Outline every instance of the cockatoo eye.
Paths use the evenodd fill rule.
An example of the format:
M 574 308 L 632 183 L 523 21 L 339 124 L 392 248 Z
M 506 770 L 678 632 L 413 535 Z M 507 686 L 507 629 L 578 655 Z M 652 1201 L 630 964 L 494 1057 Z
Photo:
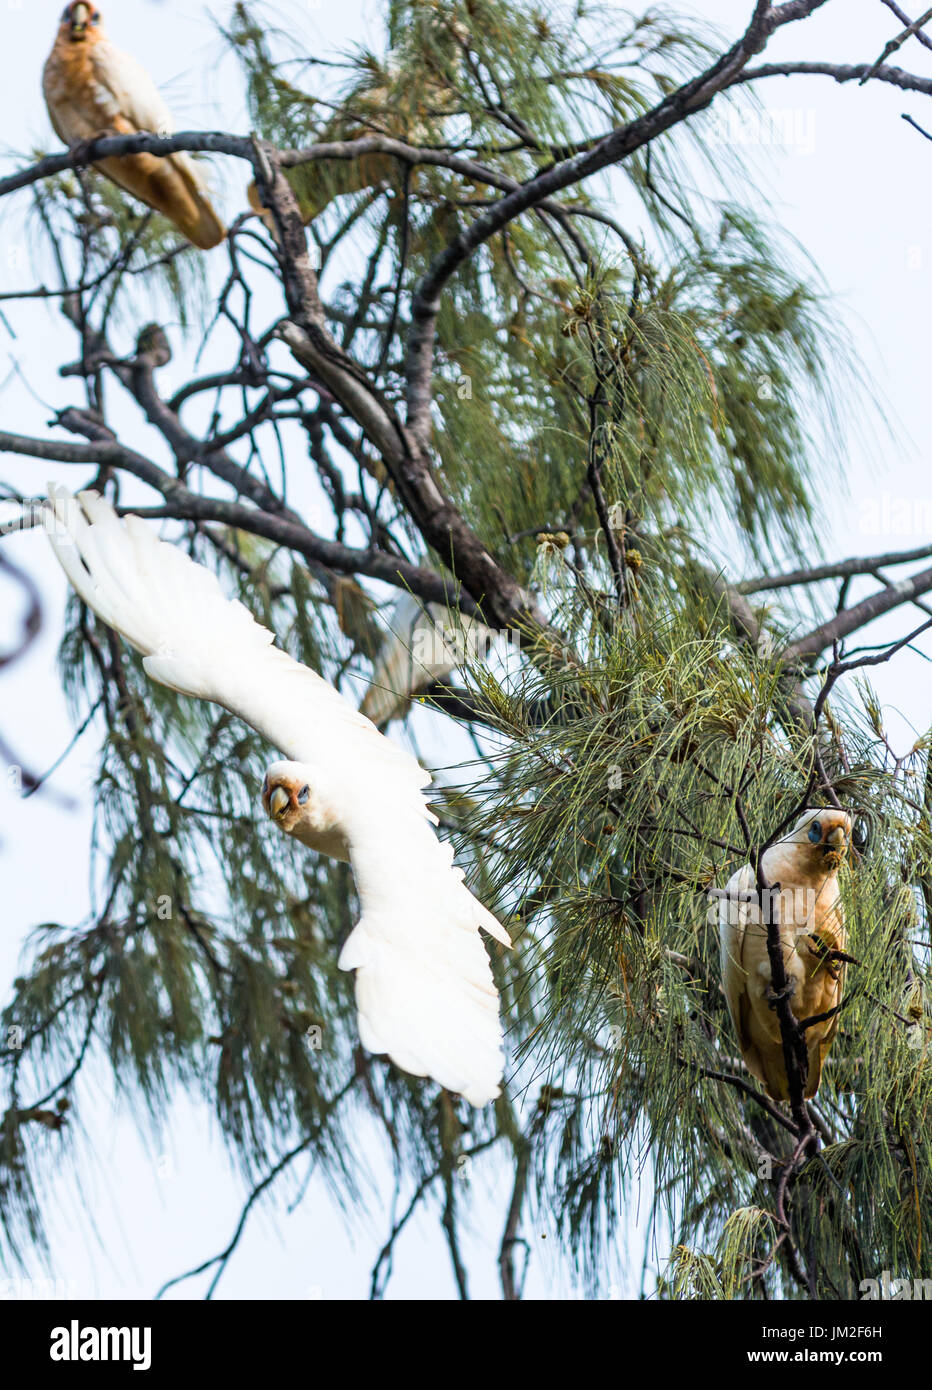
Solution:
M 822 831 L 821 822 L 817 820 L 812 823 L 808 834 L 808 838 L 812 843 L 816 844 L 820 843 L 822 836 Z
M 309 788 L 306 784 L 299 790 L 297 798 L 299 804 L 303 805 L 308 801 L 309 795 Z

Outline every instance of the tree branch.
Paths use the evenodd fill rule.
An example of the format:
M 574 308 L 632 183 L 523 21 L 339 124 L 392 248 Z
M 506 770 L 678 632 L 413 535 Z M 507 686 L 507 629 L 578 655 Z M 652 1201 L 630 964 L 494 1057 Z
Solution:
M 781 656 L 785 662 L 790 663 L 815 656 L 824 649 L 905 603 L 909 603 L 932 589 L 932 566 L 907 579 L 884 589 L 849 608 L 844 609 L 785 648 Z
M 415 593 L 418 597 L 475 614 L 476 606 L 454 579 L 382 551 L 355 549 L 318 536 L 299 521 L 253 507 L 196 494 L 145 457 L 114 441 L 80 445 L 57 441 L 45 441 L 0 431 L 0 450 L 52 461 L 73 464 L 104 464 L 130 472 L 164 495 L 167 506 L 149 511 L 149 515 L 185 520 L 217 522 L 261 536 L 340 573 L 363 575 Z
M 707 107 L 718 92 L 731 85 L 752 56 L 762 50 L 771 34 L 782 25 L 807 16 L 827 0 L 806 0 L 776 7 L 758 0 L 749 26 L 738 42 L 704 72 L 682 85 L 644 115 L 611 132 L 594 147 L 553 165 L 497 202 L 467 228 L 459 232 L 432 263 L 412 296 L 411 319 L 406 356 L 408 426 L 424 445 L 430 432 L 431 379 L 436 320 L 443 291 L 451 278 L 477 248 L 523 212 L 565 188 L 581 182 L 613 164 L 617 164 L 689 116 Z

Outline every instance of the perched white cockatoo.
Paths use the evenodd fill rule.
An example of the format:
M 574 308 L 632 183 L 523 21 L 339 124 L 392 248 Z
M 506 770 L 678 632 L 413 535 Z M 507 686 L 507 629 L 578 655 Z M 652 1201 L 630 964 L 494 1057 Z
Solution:
M 497 1097 L 503 1068 L 503 1046 L 498 997 L 480 927 L 505 946 L 511 945 L 504 928 L 466 888 L 449 844 L 439 841 L 422 790 L 431 779 L 411 755 L 388 740 L 325 680 L 273 645 L 273 634 L 257 624 L 243 604 L 226 598 L 215 575 L 157 536 L 139 517 L 118 518 L 108 501 L 91 491 L 74 496 L 52 485 L 45 523 L 54 551 L 80 598 L 143 655 L 149 677 L 186 695 L 219 704 L 252 726 L 288 758 L 269 767 L 262 788 L 262 807 L 279 828 L 315 850 L 351 863 L 362 912 L 339 957 L 340 968 L 354 971 L 360 1040 L 372 1053 L 385 1053 L 406 1072 L 431 1078 L 478 1106 Z
M 743 900 L 756 891 L 756 873 L 749 863 L 730 878 L 719 908 L 722 983 L 729 1011 L 748 1070 L 763 1083 L 771 1098 L 780 1101 L 789 1098 L 780 1024 L 774 1008 L 766 923 L 767 915 L 778 925 L 792 1011 L 798 1022 L 827 1013 L 831 1016 L 805 1030 L 809 1064 L 805 1093 L 809 1099 L 817 1093 L 822 1066 L 836 1032 L 843 989 L 847 939 L 837 877 L 850 840 L 852 823 L 847 813 L 836 809 L 807 809 L 790 832 L 763 854 L 762 871 L 775 891 L 765 895 L 763 917 L 759 902 Z
M 446 606 L 434 603 L 425 605 L 410 594 L 403 594 L 396 603 L 388 622 L 388 629 L 369 688 L 360 706 L 361 712 L 380 728 L 406 715 L 414 695 L 465 664 L 467 650 L 477 656 L 487 654 L 497 634 L 466 614 L 454 615 Z
M 171 114 L 148 73 L 129 55 L 114 46 L 104 33 L 100 12 L 95 5 L 77 0 L 64 8 L 56 39 L 43 71 L 43 90 L 51 122 L 57 135 L 70 147 L 106 134 L 129 134 L 143 131 L 166 135 L 174 131 Z M 211 204 L 200 168 L 185 151 L 162 157 L 143 153 L 100 160 L 95 167 L 149 207 L 165 215 L 195 246 L 207 250 L 223 241 L 227 231 Z

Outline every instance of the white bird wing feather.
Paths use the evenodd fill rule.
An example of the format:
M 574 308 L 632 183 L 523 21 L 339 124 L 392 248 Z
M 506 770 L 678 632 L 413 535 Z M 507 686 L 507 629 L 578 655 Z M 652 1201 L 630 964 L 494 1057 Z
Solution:
M 731 877 L 725 889 L 726 896 L 719 901 L 719 917 L 721 970 L 722 983 L 727 1005 L 739 1040 L 743 1047 L 746 1041 L 746 1030 L 742 1021 L 742 1002 L 746 997 L 747 972 L 743 963 L 745 936 L 750 915 L 750 903 L 741 900 L 737 895 L 754 892 L 756 877 L 751 864 L 746 864 Z
M 165 134 L 174 132 L 174 124 L 168 107 L 149 73 L 132 55 L 123 51 L 106 39 L 101 39 L 91 50 L 91 62 L 101 93 L 113 101 L 113 114 L 122 116 L 139 130 Z
M 166 135 L 174 133 L 175 125 L 171 112 L 149 73 L 132 55 L 114 46 L 109 40 L 101 40 L 92 50 L 91 61 L 102 92 L 112 98 L 113 114 L 121 115 L 138 130 Z M 168 157 L 169 162 L 197 188 L 206 193 L 207 185 L 197 164 L 186 151 L 177 151 Z
M 385 738 L 326 681 L 273 645 L 273 638 L 239 602 L 226 598 L 214 574 L 159 538 L 139 517 L 118 518 L 109 503 L 91 491 L 74 498 L 66 489 L 50 486 L 50 508 L 44 520 L 53 548 L 75 590 L 89 607 L 142 654 L 148 676 L 183 693 L 222 705 L 257 730 L 290 759 L 306 765 L 316 796 L 335 810 L 348 844 L 363 914 L 341 951 L 340 967 L 355 970 L 361 1041 L 372 1051 L 385 1052 L 406 1071 L 429 1076 L 478 1105 L 496 1097 L 504 1060 L 497 994 L 479 926 L 509 946 L 507 932 L 466 888 L 449 845 L 438 840 L 422 791 L 431 779 L 412 756 Z

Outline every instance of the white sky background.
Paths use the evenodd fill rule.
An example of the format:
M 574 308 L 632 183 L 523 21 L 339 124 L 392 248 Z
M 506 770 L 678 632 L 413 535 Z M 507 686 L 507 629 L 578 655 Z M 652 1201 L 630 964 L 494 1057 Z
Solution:
M 898 431 L 895 445 L 879 430 L 860 430 L 850 440 L 846 492 L 833 483 L 824 497 L 827 556 L 916 547 L 931 542 L 932 487 L 927 419 L 928 329 L 932 268 L 931 145 L 899 119 L 904 110 L 932 130 L 932 101 L 876 84 L 862 89 L 811 76 L 758 83 L 759 100 L 771 111 L 790 112 L 794 139 L 780 150 L 733 129 L 784 227 L 798 238 L 823 275 Z M 162 1281 L 221 1249 L 233 1231 L 243 1196 L 206 1109 L 181 1102 L 171 1122 L 171 1141 L 144 1143 L 108 1094 L 83 1111 L 75 1152 L 94 1220 L 83 1215 L 65 1164 L 52 1223 L 53 1275 L 77 1297 L 149 1297 Z M 4 910 L 0 933 L 0 996 L 6 997 L 27 932 L 36 922 L 79 920 L 87 905 L 88 784 L 94 763 L 93 740 L 84 742 L 53 780 L 56 792 L 74 797 L 78 809 L 61 810 L 46 796 L 22 802 L 0 787 L 0 880 Z M 372 1196 L 373 1223 L 346 1220 L 315 1184 L 292 1215 L 265 1204 L 255 1211 L 216 1296 L 254 1298 L 365 1297 L 370 1266 L 387 1230 L 386 1191 Z M 143 60 L 167 96 L 179 128 L 248 128 L 235 66 L 216 63 L 221 49 L 206 11 L 194 0 L 113 0 L 103 9 L 112 38 Z M 41 576 L 47 623 L 29 657 L 0 680 L 0 729 L 29 766 L 41 771 L 67 743 L 71 728 L 53 669 L 66 588 L 39 533 L 4 541 L 5 553 Z M 59 0 L 0 0 L 7 13 L 0 63 L 5 145 L 19 152 L 37 144 L 55 148 L 40 91 L 40 74 L 61 7 Z M 879 0 L 833 0 L 822 13 L 779 38 L 766 55 L 855 62 L 876 59 L 896 24 Z M 0 325 L 0 384 L 16 359 L 34 389 L 55 409 L 80 399 L 77 383 L 58 380 L 60 319 L 56 308 L 7 312 L 16 340 Z M 432 1212 L 414 1222 L 398 1248 L 389 1297 L 453 1297 L 447 1254 Z M 873 676 L 901 752 L 932 722 L 929 667 L 906 652 Z M 282 1 L 278 8 L 310 25 L 317 55 L 335 44 L 377 43 L 379 6 L 354 0 L 307 5 Z M 475 1296 L 496 1296 L 495 1253 L 502 1223 L 496 1195 L 467 1246 Z M 50 415 L 15 376 L 0 388 L 0 419 L 4 428 L 42 435 Z M 528 1227 L 534 1253 L 527 1292 L 538 1297 L 570 1297 L 573 1291 L 555 1275 L 543 1238 L 554 1224 L 544 1215 Z M 681 1 L 677 8 L 721 26 L 730 39 L 747 22 L 751 0 Z M 47 475 L 71 483 L 77 470 L 4 457 L 0 473 L 29 493 L 43 492 Z M 241 210 L 246 174 L 238 161 L 212 162 L 229 216 Z M 21 279 L 9 254 L 20 236 L 6 202 L 0 209 L 0 284 Z M 871 641 L 900 637 L 922 618 L 905 609 L 871 630 Z M 907 500 L 912 506 L 908 533 L 867 529 L 875 512 L 898 516 Z M 932 55 L 913 42 L 894 60 L 915 71 L 932 73 Z M 126 439 L 165 456 L 128 410 Z M 0 643 L 15 629 L 15 618 L 0 607 Z M 198 1297 L 204 1281 L 191 1281 L 178 1294 Z M 640 1271 L 632 1269 L 623 1292 L 636 1292 Z M 216 251 L 216 275 L 224 275 L 225 256 Z M 168 369 L 182 380 L 183 362 Z

